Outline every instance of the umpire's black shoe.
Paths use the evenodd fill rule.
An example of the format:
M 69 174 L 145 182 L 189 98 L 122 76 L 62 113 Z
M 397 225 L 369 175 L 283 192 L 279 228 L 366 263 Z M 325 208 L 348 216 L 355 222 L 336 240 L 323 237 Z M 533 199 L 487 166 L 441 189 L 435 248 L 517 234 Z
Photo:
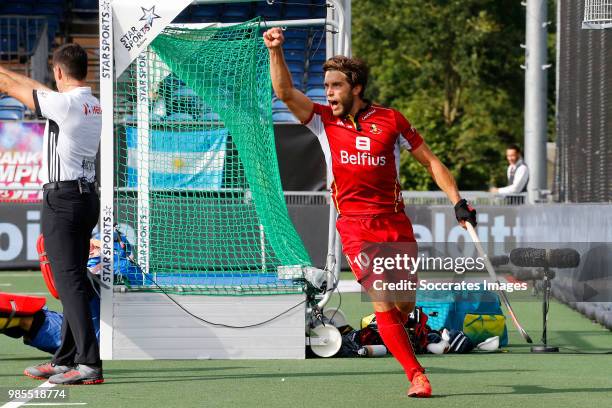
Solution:
M 99 384 L 104 382 L 102 367 L 96 367 L 79 364 L 73 369 L 64 373 L 55 375 L 49 378 L 49 382 L 52 384 L 67 385 Z

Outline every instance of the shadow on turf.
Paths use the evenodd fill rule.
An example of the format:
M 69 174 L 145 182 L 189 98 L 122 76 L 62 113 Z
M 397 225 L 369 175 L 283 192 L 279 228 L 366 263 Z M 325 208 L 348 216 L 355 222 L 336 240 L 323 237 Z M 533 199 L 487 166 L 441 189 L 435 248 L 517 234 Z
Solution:
M 212 371 L 228 370 L 243 369 L 248 369 L 251 367 L 244 367 L 238 366 L 236 367 L 211 367 L 177 368 L 164 368 L 153 370 L 156 372 L 162 373 L 175 372 L 194 372 L 205 371 L 203 372 Z M 119 374 L 142 373 L 146 370 L 140 369 L 111 369 L 109 370 L 105 370 L 105 374 L 107 372 L 110 374 Z M 151 373 L 151 370 L 146 372 Z M 133 378 L 139 378 L 138 376 Z
M 295 372 L 287 373 L 242 374 L 236 375 L 231 374 L 227 375 L 210 375 L 198 376 L 193 374 L 182 376 L 172 376 L 171 378 L 165 374 L 169 371 L 181 372 L 222 370 L 239 368 L 246 369 L 251 367 L 218 367 L 220 368 L 185 369 L 159 370 L 151 371 L 118 369 L 106 371 L 107 382 L 116 384 L 133 383 L 179 382 L 183 381 L 204 380 L 212 381 L 233 379 L 235 380 L 258 379 L 267 379 L 321 377 L 360 376 L 364 375 L 364 371 L 344 372 L 332 372 L 328 371 L 320 372 L 296 373 Z M 502 372 L 506 373 L 511 372 L 520 372 L 522 373 L 535 370 L 514 369 L 482 370 L 483 369 L 471 370 L 462 370 L 447 368 L 427 368 L 427 374 L 465 374 L 489 372 L 491 373 Z M 368 371 L 367 374 L 384 375 L 404 375 L 403 370 L 388 370 L 384 371 Z M 143 375 L 130 377 L 121 375 L 121 373 L 131 373 L 134 372 L 140 373 Z M 151 373 L 160 373 L 160 378 L 151 378 Z M 114 374 L 120 375 L 114 378 Z
M 469 396 L 489 396 L 494 394 L 497 395 L 532 395 L 553 394 L 582 393 L 586 392 L 590 393 L 597 392 L 612 392 L 612 388 L 566 388 L 556 389 L 548 388 L 536 385 L 516 385 L 510 387 L 514 390 L 511 392 L 499 392 L 465 393 L 443 394 L 437 394 L 438 398 L 446 397 Z
M 13 357 L 9 358 L 1 357 L 0 355 L 0 361 L 33 361 L 31 362 L 44 361 L 44 357 Z M 50 360 L 50 357 L 47 357 L 48 360 Z

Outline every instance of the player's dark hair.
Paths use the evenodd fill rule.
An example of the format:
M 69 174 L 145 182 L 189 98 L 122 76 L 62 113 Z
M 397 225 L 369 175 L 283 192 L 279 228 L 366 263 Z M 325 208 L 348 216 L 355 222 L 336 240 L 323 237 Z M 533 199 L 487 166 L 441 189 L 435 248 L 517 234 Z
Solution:
M 80 81 L 86 78 L 88 66 L 88 59 L 86 51 L 79 44 L 70 43 L 68 44 L 64 44 L 54 51 L 52 60 L 53 66 L 60 66 L 67 76 Z
M 520 147 L 516 144 L 510 144 L 505 148 L 508 150 L 514 150 L 520 154 L 522 154 Z
M 346 75 L 348 81 L 351 86 L 361 85 L 362 88 L 359 97 L 363 99 L 366 86 L 367 86 L 369 70 L 367 64 L 362 60 L 355 58 L 350 58 L 339 55 L 331 58 L 326 61 L 323 66 L 323 72 L 332 71 L 339 71 Z

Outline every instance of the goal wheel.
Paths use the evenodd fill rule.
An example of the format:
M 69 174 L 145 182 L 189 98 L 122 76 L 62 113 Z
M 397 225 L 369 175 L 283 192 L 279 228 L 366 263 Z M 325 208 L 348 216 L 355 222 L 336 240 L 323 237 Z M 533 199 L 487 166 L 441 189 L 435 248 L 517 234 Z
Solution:
M 341 309 L 337 308 L 328 308 L 323 311 L 324 321 L 338 328 L 348 325 L 347 321 L 346 316 Z
M 309 339 L 310 347 L 314 354 L 320 357 L 331 357 L 339 351 L 342 343 L 342 338 L 338 329 L 331 325 L 319 325 L 309 330 Z

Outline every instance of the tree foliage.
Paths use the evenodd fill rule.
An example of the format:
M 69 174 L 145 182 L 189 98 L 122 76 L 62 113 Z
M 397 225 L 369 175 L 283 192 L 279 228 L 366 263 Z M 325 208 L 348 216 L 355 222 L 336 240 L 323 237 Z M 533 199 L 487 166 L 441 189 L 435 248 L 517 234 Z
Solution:
M 421 133 L 431 148 L 452 171 L 461 189 L 470 190 L 486 189 L 488 185 L 504 183 L 505 176 L 504 147 L 509 142 L 523 142 L 523 113 L 524 73 L 520 67 L 524 60 L 524 51 L 519 45 L 524 42 L 525 10 L 517 0 L 356 0 L 352 2 L 353 34 L 353 55 L 361 58 L 369 64 L 371 73 L 367 96 L 379 103 L 399 109 Z M 436 188 L 428 173 L 410 155 L 403 153 L 401 161 L 401 180 L 404 188 L 426 190 Z

